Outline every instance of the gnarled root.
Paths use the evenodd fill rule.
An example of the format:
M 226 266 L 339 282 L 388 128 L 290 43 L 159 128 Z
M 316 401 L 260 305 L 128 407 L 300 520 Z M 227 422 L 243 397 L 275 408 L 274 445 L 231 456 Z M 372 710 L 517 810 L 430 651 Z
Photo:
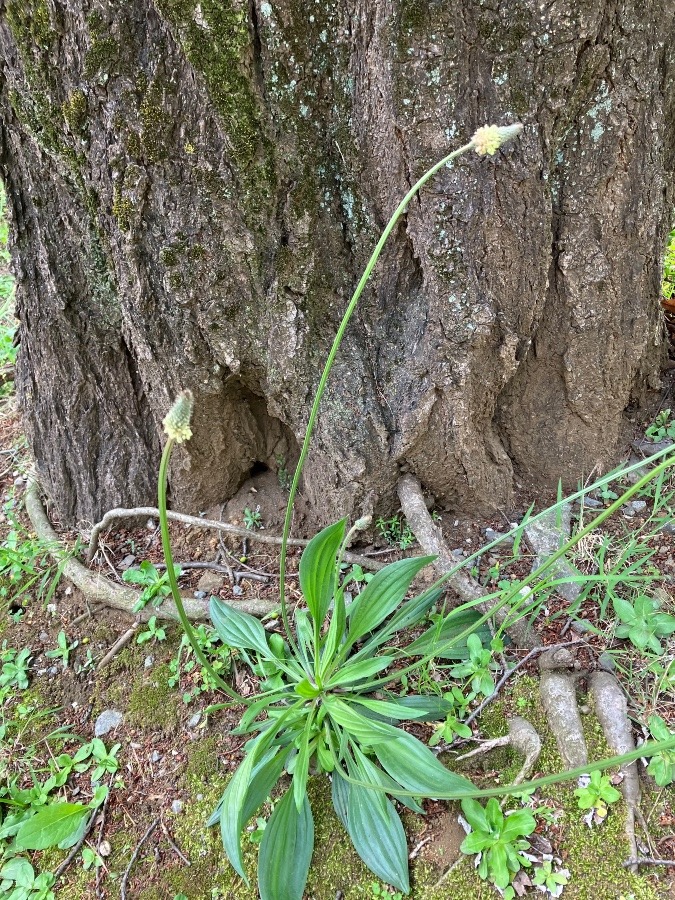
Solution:
M 435 566 L 443 575 L 457 566 L 457 561 L 450 553 L 444 541 L 440 530 L 434 523 L 426 507 L 419 480 L 408 473 L 400 478 L 398 484 L 398 492 L 403 512 L 410 527 L 425 553 L 437 555 Z M 483 588 L 465 572 L 459 569 L 450 579 L 448 583 L 458 596 L 461 603 L 476 600 L 484 595 Z M 539 644 L 537 635 L 524 619 L 507 626 L 507 633 L 517 646 L 530 649 Z M 509 614 L 507 610 L 497 610 L 494 617 L 499 624 L 503 623 Z M 476 608 L 484 614 L 490 610 L 491 606 L 489 602 L 478 603 Z
M 539 661 L 540 673 L 540 693 L 548 724 L 554 736 L 565 767 L 569 769 L 585 766 L 588 761 L 588 752 L 577 703 L 574 681 L 563 669 L 570 667 L 574 660 L 570 652 L 564 649 L 542 654 Z
M 101 575 L 92 572 L 80 562 L 70 557 L 60 542 L 46 515 L 40 496 L 39 486 L 35 480 L 30 480 L 25 491 L 25 506 L 33 528 L 40 539 L 46 543 L 51 557 L 62 568 L 62 574 L 76 586 L 91 602 L 114 608 L 145 621 L 152 615 L 164 620 L 178 620 L 178 615 L 174 602 L 168 598 L 157 608 L 134 613 L 133 609 L 141 595 L 136 590 L 118 585 Z M 277 606 L 258 598 L 230 603 L 239 610 L 261 618 L 270 614 Z M 183 601 L 188 618 L 193 621 L 208 620 L 208 607 L 206 603 L 184 596 Z

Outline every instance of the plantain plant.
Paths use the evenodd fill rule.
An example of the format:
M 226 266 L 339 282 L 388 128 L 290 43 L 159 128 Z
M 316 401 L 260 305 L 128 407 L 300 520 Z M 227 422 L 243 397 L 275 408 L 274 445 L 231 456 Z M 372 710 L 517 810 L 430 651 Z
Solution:
M 286 551 L 294 501 L 327 378 L 348 323 L 386 241 L 415 193 L 441 168 L 469 149 L 492 154 L 506 141 L 518 136 L 523 126 L 479 128 L 472 141 L 430 168 L 401 201 L 381 236 L 344 315 L 321 376 L 289 494 L 280 558 L 280 608 L 284 634 L 268 635 L 260 622 L 213 597 L 210 602 L 211 621 L 225 645 L 237 649 L 262 681 L 260 694 L 244 698 L 215 672 L 203 652 L 183 608 L 172 559 L 166 511 L 167 470 L 174 445 L 191 438 L 192 394 L 184 390 L 163 422 L 168 438 L 161 461 L 158 488 L 161 532 L 169 583 L 183 627 L 198 659 L 218 687 L 245 710 L 234 734 L 248 736 L 243 757 L 208 824 L 219 824 L 225 852 L 234 869 L 247 881 L 240 843 L 242 832 L 286 772 L 291 781 L 272 813 L 259 845 L 258 882 L 261 900 L 302 900 L 314 846 L 313 817 L 307 793 L 309 775 L 322 773 L 331 777 L 333 806 L 361 858 L 377 877 L 405 893 L 410 891 L 406 838 L 393 800 L 420 814 L 422 798 L 459 799 L 497 796 L 549 784 L 661 751 L 675 744 L 675 737 L 640 747 L 638 751 L 528 783 L 478 790 L 465 778 L 446 769 L 426 746 L 398 725 L 412 721 L 444 721 L 456 708 L 452 701 L 437 697 L 393 694 L 394 685 L 436 657 L 476 662 L 479 645 L 490 645 L 489 619 L 498 608 L 507 607 L 512 618 L 531 613 L 537 597 L 555 585 L 554 562 L 675 460 L 662 460 L 650 476 L 646 474 L 528 576 L 483 599 L 495 601 L 488 614 L 479 615 L 473 602 L 441 615 L 414 643 L 400 649 L 401 633 L 424 620 L 442 595 L 443 586 L 461 566 L 471 565 L 476 555 L 468 557 L 422 593 L 405 600 L 415 576 L 435 557 L 415 557 L 391 563 L 376 574 L 352 603 L 347 604 L 342 558 L 352 534 L 366 523 L 358 522 L 348 533 L 345 519 L 325 528 L 311 540 L 300 560 L 299 580 L 306 607 L 296 607 L 292 623 L 285 594 Z M 611 478 L 605 477 L 575 496 L 607 486 Z M 519 540 L 528 516 L 514 532 Z

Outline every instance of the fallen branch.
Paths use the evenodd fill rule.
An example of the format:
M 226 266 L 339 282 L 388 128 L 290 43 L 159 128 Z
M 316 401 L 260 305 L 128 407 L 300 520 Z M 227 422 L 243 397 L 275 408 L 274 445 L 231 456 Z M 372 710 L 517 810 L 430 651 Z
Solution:
M 200 528 L 215 529 L 245 539 L 250 539 L 268 545 L 281 546 L 282 538 L 259 530 L 251 530 L 225 522 L 193 516 L 169 510 L 166 515 L 169 520 Z M 136 508 L 116 508 L 107 512 L 101 521 L 94 526 L 91 532 L 86 561 L 91 562 L 97 549 L 101 532 L 120 520 L 128 519 L 159 518 L 159 510 L 154 507 L 138 507 Z M 365 569 L 377 571 L 384 566 L 362 555 L 346 552 L 343 557 L 346 562 L 359 565 Z M 288 539 L 288 546 L 297 547 L 306 547 L 310 541 L 301 539 Z
M 39 485 L 32 478 L 27 485 L 24 497 L 26 510 L 38 538 L 47 544 L 49 554 L 62 569 L 62 574 L 80 590 L 88 600 L 137 616 L 140 621 L 146 621 L 153 615 L 160 620 L 178 620 L 178 615 L 174 602 L 167 597 L 160 606 L 134 613 L 134 608 L 139 601 L 140 593 L 132 588 L 115 584 L 102 574 L 93 572 L 69 554 L 62 544 L 47 517 L 40 496 Z M 276 610 L 277 605 L 257 597 L 234 602 L 222 600 L 239 610 L 261 618 Z M 185 595 L 183 600 L 188 618 L 193 621 L 208 620 L 208 604 Z
M 398 492 L 403 512 L 410 527 L 425 553 L 438 556 L 434 565 L 442 575 L 457 567 L 457 559 L 452 556 L 445 543 L 440 530 L 434 523 L 427 509 L 419 481 L 415 476 L 408 474 L 400 478 L 398 484 Z M 481 586 L 464 571 L 458 569 L 447 583 L 458 596 L 461 603 L 478 600 L 485 595 Z M 530 648 L 536 647 L 539 642 L 535 631 L 524 619 L 507 625 L 506 632 L 519 647 Z M 494 617 L 499 624 L 505 623 L 513 611 L 501 609 L 495 612 Z M 476 608 L 484 614 L 490 611 L 491 605 L 488 601 L 477 604 Z
M 126 900 L 126 891 L 127 883 L 132 867 L 138 856 L 141 849 L 159 823 L 160 819 L 155 819 L 145 832 L 134 851 L 122 878 L 120 894 L 121 900 Z
M 121 649 L 127 645 L 136 633 L 139 625 L 138 621 L 133 624 L 124 634 L 123 633 L 113 645 L 100 662 L 97 667 L 97 671 L 101 671 L 116 655 Z

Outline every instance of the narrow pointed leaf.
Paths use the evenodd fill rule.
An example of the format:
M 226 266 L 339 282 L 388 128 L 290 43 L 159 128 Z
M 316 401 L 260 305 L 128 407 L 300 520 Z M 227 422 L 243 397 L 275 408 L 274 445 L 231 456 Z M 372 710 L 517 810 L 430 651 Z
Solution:
M 398 729 L 386 724 L 370 720 L 365 716 L 355 711 L 346 703 L 329 695 L 323 702 L 332 720 L 344 729 L 352 738 L 361 743 L 370 745 L 384 741 L 390 741 L 396 739 L 400 733 Z
M 357 663 L 347 665 L 339 669 L 337 673 L 332 676 L 326 687 L 330 688 L 354 682 L 361 681 L 374 675 L 391 665 L 394 661 L 394 657 L 390 657 L 381 656 L 373 659 L 363 660 Z
M 314 719 L 312 715 L 308 715 L 305 727 L 298 751 L 293 772 L 293 789 L 295 802 L 299 812 L 300 811 L 306 795 L 306 790 L 309 771 L 309 761 L 310 757 L 309 748 L 311 732 Z
M 355 761 L 359 765 L 360 776 L 359 780 L 382 786 L 393 797 L 412 811 L 420 815 L 425 815 L 424 809 L 416 802 L 414 798 L 401 795 L 397 789 L 400 787 L 391 777 L 369 759 L 361 752 L 357 746 L 353 746 Z
M 480 613 L 471 609 L 450 612 L 441 622 L 433 625 L 404 650 L 407 656 L 425 656 L 432 653 L 440 658 L 453 659 L 465 659 L 469 657 L 466 640 L 458 641 L 459 635 L 475 624 L 481 617 Z M 474 632 L 485 646 L 489 646 L 492 637 L 488 625 L 484 624 Z
M 289 789 L 275 808 L 263 833 L 258 860 L 258 883 L 261 900 L 302 900 L 314 846 L 314 826 L 311 809 L 306 794 L 299 811 L 294 800 L 293 790 Z
M 397 608 L 404 598 L 413 579 L 421 569 L 436 558 L 434 555 L 400 560 L 387 566 L 376 574 L 349 608 L 349 640 L 350 644 L 374 629 Z
M 413 720 L 426 720 L 427 713 L 427 709 L 422 707 L 417 709 L 413 707 L 407 706 L 399 702 L 375 700 L 364 697 L 356 696 L 351 698 L 351 702 L 363 707 L 370 711 L 375 713 L 384 720 L 400 721 Z
M 399 816 L 390 800 L 382 793 L 350 784 L 349 789 L 348 822 L 348 832 L 358 854 L 371 871 L 379 878 L 405 893 L 409 893 L 408 855 L 405 833 Z
M 441 794 L 453 794 L 458 798 L 463 796 L 466 792 L 474 789 L 472 783 L 464 777 L 451 772 L 443 766 L 428 748 L 411 735 L 399 729 L 394 729 L 397 734 L 396 738 L 373 746 L 373 750 L 379 761 L 390 776 L 407 790 L 413 791 L 417 796 L 434 798 Z
M 259 620 L 250 615 L 241 612 L 223 603 L 213 596 L 210 601 L 210 616 L 215 628 L 222 641 L 231 647 L 254 650 L 267 659 L 275 659 L 274 655 L 268 645 L 266 633 Z
M 248 885 L 249 881 L 244 869 L 240 838 L 245 821 L 243 816 L 244 808 L 255 762 L 254 752 L 249 752 L 245 757 L 233 776 L 223 796 L 220 815 L 220 827 L 223 846 L 229 861 L 233 868 Z
M 346 831 L 349 831 L 348 823 L 349 784 L 335 769 L 331 776 L 331 790 L 333 806 L 337 816 Z
M 309 543 L 302 555 L 299 567 L 300 586 L 310 612 L 315 621 L 320 625 L 325 618 L 334 593 L 336 574 L 335 570 L 337 553 L 344 537 L 346 520 L 342 519 L 318 533 Z

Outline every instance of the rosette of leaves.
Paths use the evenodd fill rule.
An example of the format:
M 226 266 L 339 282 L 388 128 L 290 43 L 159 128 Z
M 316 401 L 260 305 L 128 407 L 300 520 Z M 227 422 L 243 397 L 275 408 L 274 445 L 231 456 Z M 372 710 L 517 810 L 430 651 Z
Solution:
M 666 613 L 659 612 L 660 604 L 656 599 L 640 594 L 635 598 L 634 605 L 616 595 L 613 599 L 614 609 L 622 624 L 617 627 L 615 633 L 618 638 L 629 638 L 636 648 L 642 651 L 649 649 L 654 653 L 660 655 L 664 650 L 659 638 L 668 636 L 675 631 L 675 617 Z
M 417 557 L 394 562 L 377 573 L 348 607 L 339 565 L 345 541 L 345 520 L 320 531 L 304 551 L 299 568 L 300 585 L 308 608 L 295 610 L 296 641 L 268 635 L 258 620 L 211 598 L 210 613 L 215 629 L 226 644 L 239 650 L 266 679 L 267 690 L 251 702 L 234 734 L 250 735 L 244 759 L 233 776 L 209 824 L 219 823 L 224 847 L 233 868 L 246 880 L 240 841 L 243 829 L 273 790 L 284 771 L 291 776 L 291 785 L 275 806 L 261 839 L 257 879 L 262 900 L 301 900 L 313 851 L 314 825 L 306 788 L 310 774 L 331 774 L 333 806 L 362 860 L 377 877 L 405 893 L 410 891 L 406 837 L 392 798 L 420 814 L 419 799 L 444 794 L 460 797 L 474 788 L 468 780 L 447 770 L 424 744 L 398 726 L 400 722 L 444 720 L 455 704 L 440 697 L 373 695 L 397 677 L 396 673 L 382 674 L 406 654 L 388 647 L 395 635 L 424 618 L 440 592 L 431 590 L 404 602 L 413 578 L 434 557 Z M 445 617 L 444 638 L 456 645 L 456 658 L 466 657 L 464 637 L 480 617 L 466 609 Z M 409 672 L 422 661 L 401 668 Z
M 520 869 L 532 864 L 521 852 L 529 848 L 529 842 L 524 839 L 536 829 L 536 820 L 529 810 L 518 810 L 506 816 L 502 812 L 498 801 L 494 798 L 490 799 L 485 807 L 473 799 L 466 798 L 461 803 L 463 813 L 472 829 L 461 845 L 460 850 L 466 854 L 480 854 L 477 872 L 482 879 L 492 881 L 503 893 L 507 890 L 514 876 Z M 512 888 L 508 895 L 513 896 Z
M 651 758 L 647 770 L 659 787 L 667 786 L 675 781 L 675 750 L 665 750 Z M 649 719 L 648 725 L 652 736 L 655 740 L 664 741 L 673 737 L 673 733 L 669 729 L 662 717 L 658 715 L 652 715 Z

